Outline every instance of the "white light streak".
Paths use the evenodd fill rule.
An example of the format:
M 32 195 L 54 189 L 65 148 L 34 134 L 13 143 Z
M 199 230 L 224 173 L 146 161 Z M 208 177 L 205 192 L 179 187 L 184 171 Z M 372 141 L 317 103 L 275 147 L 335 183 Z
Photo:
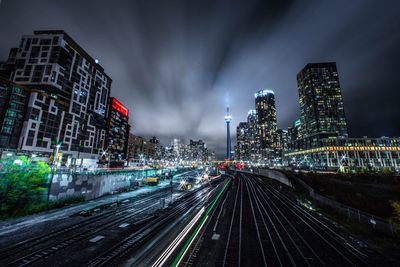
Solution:
M 159 266 L 163 266 L 165 262 L 184 239 L 186 236 L 201 217 L 202 214 L 204 213 L 205 209 L 203 206 L 202 208 L 196 215 L 189 223 L 180 233 L 168 247 L 157 260 L 152 266 L 154 267 Z

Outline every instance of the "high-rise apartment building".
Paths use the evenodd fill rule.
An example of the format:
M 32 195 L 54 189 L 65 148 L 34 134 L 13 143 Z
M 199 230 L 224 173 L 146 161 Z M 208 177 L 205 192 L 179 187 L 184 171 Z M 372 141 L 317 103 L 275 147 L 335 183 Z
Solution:
M 301 116 L 302 130 L 305 136 L 304 137 L 317 134 L 321 134 L 337 136 L 347 136 L 348 133 L 343 101 L 336 63 L 312 63 L 308 64 L 298 73 L 297 78 Z
M 51 152 L 56 144 L 61 144 L 61 152 L 73 158 L 87 158 L 96 159 L 104 146 L 106 130 L 106 115 L 112 80 L 107 75 L 97 61 L 93 58 L 68 35 L 63 31 L 36 31 L 31 35 L 23 35 L 18 48 L 11 49 L 10 56 L 2 72 L 8 74 L 11 81 L 31 89 L 26 113 L 23 124 L 18 148 L 27 151 Z
M 273 90 L 261 90 L 255 94 L 255 105 L 257 117 L 257 122 L 258 134 L 257 136 L 260 147 L 261 154 L 264 160 L 266 160 L 270 157 L 270 153 L 274 145 L 274 138 L 277 127 L 277 121 L 275 101 L 275 96 Z
M 110 104 L 107 113 L 107 128 L 105 141 L 104 146 L 104 151 L 107 151 L 109 157 L 110 157 L 109 161 L 113 167 L 118 167 L 122 166 L 127 158 L 128 148 L 129 133 L 130 129 L 129 120 L 129 109 L 120 102 L 115 98 L 111 97 L 110 100 Z
M 235 158 L 236 160 L 247 161 L 249 158 L 249 153 L 248 126 L 247 122 L 240 122 L 236 129 L 236 138 L 237 140 Z
M 24 88 L 4 79 L 0 77 L 0 148 L 18 149 L 18 146 L 21 132 L 26 111 L 27 103 L 29 99 L 29 91 Z
M 250 161 L 255 162 L 260 158 L 259 155 L 259 144 L 257 140 L 257 115 L 256 110 L 250 110 L 248 111 L 247 122 L 248 130 L 247 137 L 248 141 L 249 159 Z

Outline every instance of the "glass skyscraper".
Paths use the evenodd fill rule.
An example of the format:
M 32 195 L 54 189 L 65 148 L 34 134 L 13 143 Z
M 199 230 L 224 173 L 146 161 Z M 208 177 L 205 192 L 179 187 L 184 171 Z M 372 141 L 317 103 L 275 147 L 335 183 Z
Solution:
M 302 129 L 305 138 L 316 134 L 326 134 L 336 136 L 347 136 L 348 133 L 343 101 L 336 63 L 332 62 L 328 63 L 312 63 L 308 64 L 298 73 L 297 77 L 301 118 Z
M 261 153 L 264 159 L 268 158 L 271 150 L 274 144 L 274 139 L 275 133 L 277 129 L 277 121 L 275 101 L 275 96 L 273 91 L 269 90 L 261 90 L 255 94 L 255 103 L 257 118 L 257 122 L 258 136 L 257 134 L 258 142 L 256 143 L 260 144 Z

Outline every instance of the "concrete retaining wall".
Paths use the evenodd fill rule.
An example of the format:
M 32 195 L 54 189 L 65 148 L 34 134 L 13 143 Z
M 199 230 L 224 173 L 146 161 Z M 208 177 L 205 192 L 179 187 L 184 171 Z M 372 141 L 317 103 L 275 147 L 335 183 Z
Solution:
M 93 199 L 120 189 L 132 186 L 135 179 L 141 179 L 143 176 L 143 171 L 134 171 L 127 173 L 92 174 L 90 173 L 83 174 L 75 173 L 74 174 L 68 173 L 59 173 L 54 175 L 50 189 L 50 200 L 54 200 L 73 197 L 83 197 L 87 200 Z M 154 175 L 157 170 L 148 170 L 144 175 Z
M 292 185 L 290 181 L 286 176 L 286 175 L 280 172 L 275 170 L 265 169 L 254 169 L 255 173 L 265 176 L 278 181 L 282 183 L 291 187 L 292 187 Z

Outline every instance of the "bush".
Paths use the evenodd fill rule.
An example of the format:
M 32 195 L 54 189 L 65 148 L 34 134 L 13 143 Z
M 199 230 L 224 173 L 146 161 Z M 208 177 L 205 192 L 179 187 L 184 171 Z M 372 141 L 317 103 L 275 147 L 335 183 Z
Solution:
M 400 229 L 400 201 L 393 201 L 391 204 L 391 205 L 394 209 L 393 221 L 396 225 L 396 227 L 399 231 Z
M 0 186 L 0 201 L 1 205 L 0 212 L 0 217 L 16 216 L 22 214 L 29 213 L 29 211 L 42 202 L 43 194 L 46 190 L 50 171 L 50 167 L 44 162 L 40 162 L 32 163 L 26 156 L 20 156 L 19 158 L 13 159 L 8 158 L 1 161 Z

